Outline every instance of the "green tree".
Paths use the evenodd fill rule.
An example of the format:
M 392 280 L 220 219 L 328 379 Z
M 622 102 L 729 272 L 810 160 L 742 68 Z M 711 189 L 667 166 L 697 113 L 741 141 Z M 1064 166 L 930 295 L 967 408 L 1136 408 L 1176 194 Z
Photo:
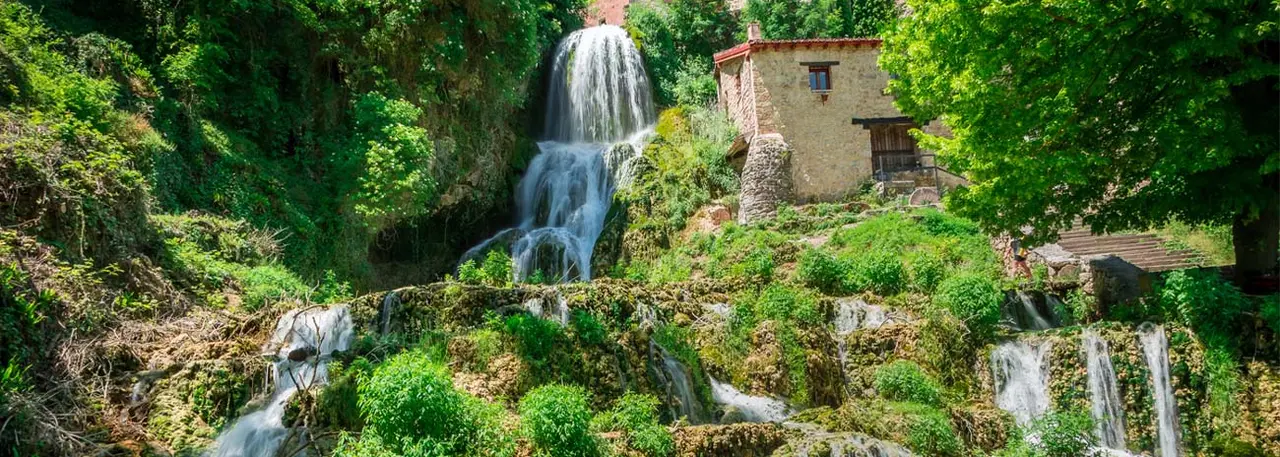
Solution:
M 1025 241 L 1035 244 L 1049 241 L 1080 216 L 1096 231 L 1143 229 L 1175 218 L 1188 223 L 1233 223 L 1238 267 L 1246 276 L 1275 268 L 1280 220 L 1279 104 L 1280 45 L 1277 41 L 1277 3 L 1273 0 L 1218 0 L 1152 3 L 1135 0 L 1092 2 L 913 0 L 907 3 L 914 14 L 902 20 L 887 35 L 880 65 L 896 77 L 889 83 L 901 110 L 919 120 L 942 118 L 955 134 L 951 139 L 921 134 L 922 146 L 937 150 L 946 165 L 964 174 L 973 184 L 950 194 L 948 209 L 978 221 L 987 231 L 1012 233 L 1027 224 L 1035 228 Z
M 761 33 L 764 38 L 773 39 L 834 38 L 843 37 L 867 37 L 878 36 L 898 11 L 893 0 L 750 0 L 743 12 L 748 21 L 761 23 Z

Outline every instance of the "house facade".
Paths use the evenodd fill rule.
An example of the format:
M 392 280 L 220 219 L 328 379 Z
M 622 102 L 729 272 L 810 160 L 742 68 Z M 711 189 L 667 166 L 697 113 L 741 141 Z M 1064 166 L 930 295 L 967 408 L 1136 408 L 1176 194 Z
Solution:
M 748 42 L 714 55 L 720 108 L 732 118 L 742 136 L 731 156 L 742 162 L 749 162 L 752 149 L 760 149 L 758 138 L 784 142 L 789 162 L 783 172 L 789 180 L 789 200 L 796 203 L 837 200 L 857 192 L 870 179 L 888 182 L 910 180 L 924 186 L 953 186 L 961 180 L 955 176 L 938 177 L 930 153 L 921 150 L 908 132 L 915 127 L 930 133 L 945 133 L 937 121 L 918 125 L 894 108 L 893 98 L 885 93 L 890 76 L 876 65 L 882 41 L 878 39 L 856 39 L 760 40 L 754 26 Z

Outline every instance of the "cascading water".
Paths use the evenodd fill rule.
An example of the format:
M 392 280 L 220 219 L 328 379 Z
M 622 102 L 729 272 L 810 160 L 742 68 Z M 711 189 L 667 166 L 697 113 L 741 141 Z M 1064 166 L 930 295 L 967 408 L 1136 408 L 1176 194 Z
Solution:
M 1041 296 L 1047 302 L 1047 296 L 1040 295 L 1034 296 L 1024 291 L 1015 291 L 1007 294 L 1002 312 L 1006 324 L 1016 330 L 1030 330 L 1035 331 L 1051 329 L 1057 327 L 1052 308 L 1043 310 L 1036 298 Z
M 682 363 L 673 357 L 662 347 L 651 341 L 650 346 L 650 357 L 659 363 L 657 374 L 665 389 L 665 403 L 673 420 L 683 417 L 691 424 L 700 424 L 708 422 L 708 414 L 694 392 L 694 387 L 690 370 Z
M 735 408 L 747 422 L 761 423 L 766 422 L 783 422 L 790 414 L 790 410 L 786 403 L 772 398 L 753 396 L 742 393 L 729 384 L 722 383 L 713 378 L 709 378 L 712 390 L 713 401 L 723 406 Z
M 514 240 L 511 246 L 515 280 L 522 281 L 535 274 L 562 282 L 591 279 L 590 259 L 611 203 L 616 183 L 629 181 L 626 177 L 656 118 L 650 85 L 641 55 L 625 31 L 617 26 L 604 25 L 573 32 L 557 46 L 552 69 L 543 142 L 539 143 L 540 154 L 533 159 L 517 190 L 518 227 L 503 232 L 471 249 L 462 259 L 475 258 L 498 242 Z M 626 146 L 611 148 L 616 142 Z
M 1147 323 L 1138 328 L 1138 335 L 1143 351 L 1145 360 L 1151 376 L 1156 414 L 1157 442 L 1157 456 L 1162 457 L 1174 457 L 1180 455 L 1180 444 L 1178 414 L 1170 377 L 1167 339 L 1163 327 Z
M 994 349 L 990 356 L 995 384 L 997 406 L 1013 415 L 1020 426 L 1026 426 L 1045 412 L 1049 407 L 1048 388 L 1049 379 L 1047 362 L 1051 347 L 1049 342 L 1035 343 L 1023 341 L 1006 341 Z
M 1095 424 L 1095 434 L 1100 445 L 1106 448 L 1118 450 L 1127 450 L 1123 402 L 1117 386 L 1117 379 L 1110 356 L 1108 343 L 1093 329 L 1085 329 L 1082 335 L 1082 341 L 1085 351 L 1091 402 L 1091 411 Z
M 208 455 L 212 457 L 257 457 L 274 455 L 289 434 L 283 420 L 288 400 L 299 390 L 327 383 L 327 364 L 333 353 L 346 350 L 351 343 L 353 332 L 352 319 L 346 306 L 341 305 L 326 309 L 316 308 L 290 311 L 280 318 L 266 349 L 274 359 L 274 390 L 265 407 L 240 418 L 218 437 L 213 448 Z

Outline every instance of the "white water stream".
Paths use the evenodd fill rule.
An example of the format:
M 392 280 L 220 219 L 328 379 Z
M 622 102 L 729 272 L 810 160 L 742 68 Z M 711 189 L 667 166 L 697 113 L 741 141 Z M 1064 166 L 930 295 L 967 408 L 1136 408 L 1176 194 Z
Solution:
M 265 407 L 240 418 L 220 435 L 207 455 L 211 457 L 261 457 L 274 455 L 289 434 L 283 420 L 288 400 L 299 390 L 328 383 L 327 364 L 334 351 L 345 351 L 351 343 L 353 332 L 352 320 L 346 305 L 341 305 L 330 308 L 314 308 L 290 311 L 280 318 L 269 342 L 264 348 L 275 360 L 273 368 L 274 389 Z
M 1145 360 L 1150 372 L 1156 413 L 1156 428 L 1157 440 L 1156 455 L 1160 457 L 1173 457 L 1181 455 L 1177 406 L 1173 393 L 1170 376 L 1167 339 L 1163 327 L 1148 323 L 1142 325 L 1138 330 L 1139 341 L 1142 347 Z
M 713 399 L 716 403 L 726 407 L 732 407 L 738 410 L 746 421 L 755 423 L 772 422 L 783 422 L 790 414 L 790 410 L 785 402 L 772 398 L 746 395 L 729 384 L 720 382 L 713 378 L 709 378 L 712 390 Z
M 1091 403 L 1091 411 L 1095 426 L 1095 434 L 1100 446 L 1116 450 L 1127 450 L 1123 400 L 1118 389 L 1116 375 L 1111 359 L 1109 345 L 1094 329 L 1085 329 L 1081 337 L 1085 352 Z
M 1048 355 L 1051 351 L 1051 343 L 1047 342 L 1007 341 L 996 347 L 991 354 L 990 358 L 995 384 L 997 406 L 1013 415 L 1019 426 L 1027 426 L 1049 409 L 1048 384 L 1049 380 L 1048 367 Z
M 544 141 L 539 143 L 540 154 L 533 159 L 517 190 L 518 226 L 500 233 L 468 251 L 462 259 L 476 258 L 499 242 L 511 241 L 514 280 L 522 281 L 536 274 L 561 282 L 591 279 L 591 257 L 612 201 L 617 182 L 628 182 L 632 163 L 642 149 L 656 117 L 649 81 L 641 55 L 625 31 L 617 26 L 605 25 L 573 32 L 558 45 L 552 69 L 545 120 Z

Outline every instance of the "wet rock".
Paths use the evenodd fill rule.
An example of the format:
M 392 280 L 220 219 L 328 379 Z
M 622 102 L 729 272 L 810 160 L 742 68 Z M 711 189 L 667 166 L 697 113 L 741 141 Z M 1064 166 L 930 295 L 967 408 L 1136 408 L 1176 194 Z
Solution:
M 673 430 L 676 446 L 676 456 L 684 457 L 762 457 L 771 455 L 777 448 L 783 445 L 787 437 L 786 431 L 776 424 L 758 424 L 743 423 L 728 425 L 681 427 Z
M 308 359 L 317 355 L 319 350 L 313 346 L 308 345 L 293 349 L 288 353 L 287 357 L 290 361 L 297 362 L 302 362 L 308 360 Z

